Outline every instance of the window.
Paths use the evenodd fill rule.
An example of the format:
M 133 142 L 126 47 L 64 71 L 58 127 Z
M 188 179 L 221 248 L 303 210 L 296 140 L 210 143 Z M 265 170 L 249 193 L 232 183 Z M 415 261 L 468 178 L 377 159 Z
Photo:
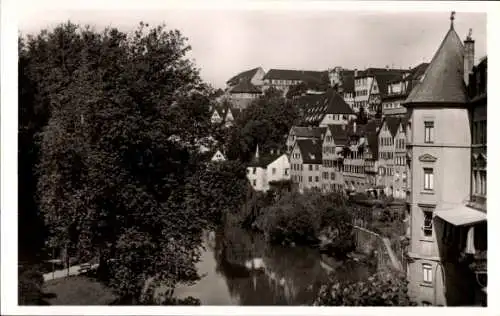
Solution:
M 428 191 L 432 191 L 434 186 L 433 183 L 433 169 L 431 168 L 424 168 L 424 190 Z
M 276 172 L 276 168 L 272 168 L 272 175 L 275 175 Z
M 256 174 L 256 168 L 254 166 L 253 170 L 253 174 Z
M 309 182 L 312 182 L 312 176 L 309 176 Z
M 313 169 L 313 168 L 312 164 L 309 164 L 309 171 L 312 171 Z
M 425 210 L 423 211 L 424 219 L 424 223 L 422 228 L 425 237 L 428 237 L 432 236 L 432 222 L 433 212 L 429 210 Z
M 433 282 L 432 275 L 432 265 L 427 263 L 423 263 L 425 264 L 422 264 L 423 278 L 423 282 L 426 283 L 431 283 Z
M 318 171 L 319 169 L 319 165 L 315 165 L 315 170 Z
M 335 173 L 333 172 L 331 172 L 331 180 L 335 180 Z
M 425 121 L 424 123 L 425 131 L 424 142 L 427 143 L 432 143 L 434 140 L 434 122 L 430 121 Z
M 284 172 L 284 175 L 288 175 L 288 173 L 289 169 L 287 167 Z
M 253 180 L 253 186 L 256 186 L 256 180 Z
M 318 182 L 319 182 L 319 176 L 315 176 L 315 181 Z

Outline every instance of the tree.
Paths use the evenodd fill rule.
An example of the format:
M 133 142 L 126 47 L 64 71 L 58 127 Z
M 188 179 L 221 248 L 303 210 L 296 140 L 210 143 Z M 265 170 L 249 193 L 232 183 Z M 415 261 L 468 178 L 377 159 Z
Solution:
M 226 161 L 224 162 L 210 162 L 205 166 L 200 166 L 199 170 L 189 179 L 185 189 L 185 193 L 186 207 L 202 215 L 207 222 L 207 226 L 213 228 L 222 224 L 227 214 L 236 214 L 245 200 L 245 196 L 248 185 L 245 167 L 237 161 Z
M 205 136 L 209 126 L 208 117 L 209 91 L 199 76 L 199 72 L 185 56 L 190 48 L 179 31 L 167 31 L 164 26 L 152 28 L 142 22 L 134 35 L 129 36 L 111 27 L 100 33 L 68 23 L 29 40 L 28 54 L 35 48 L 46 47 L 53 55 L 47 53 L 37 56 L 41 65 L 45 60 L 60 65 L 47 71 L 54 74 L 47 83 L 46 97 L 52 106 L 48 125 L 42 133 L 40 168 L 41 172 L 38 187 L 41 208 L 50 231 L 50 243 L 55 247 L 75 246 L 82 261 L 98 256 L 103 274 L 109 276 L 109 283 L 121 297 L 130 298 L 131 303 L 140 303 L 146 282 L 174 287 L 177 282 L 192 282 L 198 278 L 194 264 L 199 260 L 199 249 L 204 221 L 196 209 L 188 208 L 185 199 L 184 188 L 198 165 L 198 140 Z M 62 44 L 62 50 L 52 49 Z
M 366 280 L 358 282 L 348 281 L 338 282 L 333 278 L 328 281 L 327 284 L 323 285 L 315 301 L 314 305 L 319 306 L 412 306 L 417 305 L 410 301 L 407 292 L 407 282 L 405 276 L 395 272 L 381 271 L 371 276 Z
M 232 159 L 239 159 L 243 161 L 248 161 L 252 156 L 257 144 L 264 153 L 269 150 L 283 147 L 285 138 L 293 124 L 297 122 L 299 115 L 298 111 L 295 106 L 284 98 L 281 91 L 271 88 L 265 91 L 263 96 L 251 103 L 250 106 L 243 111 L 237 123 L 237 127 L 229 137 L 228 148 L 232 147 L 232 150 L 227 155 Z

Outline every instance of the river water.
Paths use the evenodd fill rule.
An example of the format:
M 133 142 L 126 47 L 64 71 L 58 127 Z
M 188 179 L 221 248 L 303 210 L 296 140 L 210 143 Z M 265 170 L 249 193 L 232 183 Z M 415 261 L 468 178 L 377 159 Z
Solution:
M 199 274 L 202 278 L 196 284 L 189 286 L 180 286 L 175 290 L 174 295 L 179 298 L 191 296 L 200 299 L 202 305 L 311 305 L 320 286 L 327 278 L 329 273 L 333 273 L 338 280 L 356 280 L 367 277 L 371 271 L 366 266 L 351 262 L 347 264 L 333 261 L 324 262 L 318 250 L 306 247 L 292 247 L 272 246 L 266 243 L 260 234 L 253 234 L 238 228 L 226 228 L 222 231 L 206 233 L 204 237 L 206 250 L 202 254 L 201 261 L 197 266 Z

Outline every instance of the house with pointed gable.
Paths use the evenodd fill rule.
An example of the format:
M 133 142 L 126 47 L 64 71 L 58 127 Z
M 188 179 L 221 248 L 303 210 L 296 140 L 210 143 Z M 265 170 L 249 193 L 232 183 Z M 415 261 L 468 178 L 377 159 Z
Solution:
M 349 105 L 344 100 L 340 94 L 333 88 L 329 88 L 325 93 L 321 94 L 304 96 L 297 102 L 301 102 L 301 108 L 303 111 L 303 115 L 305 124 L 312 126 L 326 127 L 328 125 L 335 124 L 339 125 L 346 124 L 350 121 L 355 119 L 356 115 Z
M 322 153 L 322 142 L 317 139 L 298 139 L 295 143 L 290 156 L 291 174 L 291 179 L 300 193 L 308 189 L 316 189 L 321 190 Z
M 404 103 L 409 115 L 407 140 L 409 168 L 411 175 L 411 182 L 408 199 L 410 214 L 409 248 L 407 254 L 408 266 L 409 296 L 422 305 L 438 305 L 457 306 L 486 304 L 486 278 L 487 224 L 486 211 L 471 206 L 471 149 L 472 141 L 470 109 L 471 105 L 467 88 L 474 63 L 474 42 L 469 35 L 463 43 L 454 28 L 454 11 L 451 17 L 451 25 L 420 81 L 413 89 Z
M 315 139 L 321 141 L 323 140 L 326 131 L 326 127 L 296 126 L 292 126 L 289 133 L 287 137 L 286 143 L 287 153 L 291 153 L 296 141 L 300 139 Z
M 400 118 L 392 116 L 384 117 L 378 136 L 378 170 L 377 185 L 382 187 L 384 189 L 384 193 L 388 196 L 393 196 L 394 188 L 395 162 L 395 137 L 399 127 Z
M 247 177 L 251 185 L 254 190 L 266 192 L 270 189 L 270 183 L 290 180 L 290 164 L 288 155 L 272 148 L 268 153 L 259 153 L 259 147 L 257 146 L 255 155 L 251 162 L 247 165 Z
M 322 166 L 322 192 L 343 192 L 344 184 L 342 170 L 343 172 L 343 158 L 342 156 L 344 147 L 346 146 L 349 140 L 345 125 L 328 125 L 322 144 L 322 157 L 323 161 Z
M 211 159 L 212 162 L 219 162 L 226 161 L 226 158 L 222 151 L 219 149 L 220 150 L 216 150 Z

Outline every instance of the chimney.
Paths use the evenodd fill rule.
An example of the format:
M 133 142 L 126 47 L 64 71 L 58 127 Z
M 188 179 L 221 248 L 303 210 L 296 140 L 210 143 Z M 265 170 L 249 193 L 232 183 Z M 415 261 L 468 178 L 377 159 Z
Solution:
M 469 32 L 464 43 L 464 81 L 467 87 L 469 83 L 469 76 L 472 72 L 474 64 L 475 47 L 474 49 L 475 41 L 471 38 L 472 33 L 472 29 L 469 29 Z

